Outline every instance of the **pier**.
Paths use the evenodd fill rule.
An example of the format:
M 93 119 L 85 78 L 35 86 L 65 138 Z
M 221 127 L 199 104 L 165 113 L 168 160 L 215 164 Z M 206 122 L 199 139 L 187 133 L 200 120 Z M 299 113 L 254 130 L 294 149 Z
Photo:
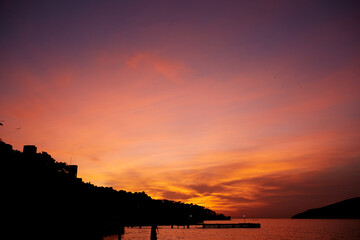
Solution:
M 258 223 L 210 223 L 206 224 L 202 223 L 203 224 L 179 224 L 181 225 L 176 224 L 170 225 L 172 224 L 159 224 L 155 226 L 169 226 L 172 228 L 174 228 L 174 226 L 178 228 L 182 227 L 183 228 L 190 228 L 190 226 L 194 226 L 198 228 L 210 229 L 213 228 L 260 228 L 262 224 Z M 144 224 L 146 225 L 129 225 L 125 227 L 137 228 L 135 227 L 139 228 L 152 226 L 154 225 L 150 225 Z
M 217 223 L 213 224 L 202 224 L 202 228 L 260 228 L 260 223 L 227 223 L 229 224 L 223 223 Z

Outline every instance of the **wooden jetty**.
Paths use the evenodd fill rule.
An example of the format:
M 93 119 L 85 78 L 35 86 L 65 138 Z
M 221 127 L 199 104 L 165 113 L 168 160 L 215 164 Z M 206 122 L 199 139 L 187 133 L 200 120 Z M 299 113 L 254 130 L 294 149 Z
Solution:
M 260 228 L 262 224 L 258 223 L 201 223 L 199 224 L 178 224 L 174 225 L 164 224 L 156 224 L 156 226 L 171 226 L 171 228 L 174 228 L 174 226 L 177 226 L 177 228 L 181 227 L 186 228 L 190 228 L 191 225 L 196 227 L 197 228 L 211 229 L 214 228 Z M 142 225 L 130 225 L 125 227 L 129 227 L 133 228 L 134 227 L 140 228 L 149 226 L 153 226 L 149 224 L 146 224 Z
M 260 223 L 214 223 L 212 224 L 202 224 L 202 228 L 260 228 Z

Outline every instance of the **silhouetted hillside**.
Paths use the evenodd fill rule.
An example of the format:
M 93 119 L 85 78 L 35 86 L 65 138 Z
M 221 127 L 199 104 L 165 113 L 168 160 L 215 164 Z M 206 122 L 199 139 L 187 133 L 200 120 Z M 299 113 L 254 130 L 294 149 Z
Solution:
M 24 146 L 24 152 L 13 150 L 12 146 L 0 141 L 0 157 L 2 164 L 2 170 L 4 178 L 2 190 L 6 202 L 5 206 L 9 213 L 6 218 L 10 227 L 14 227 L 17 233 L 26 232 L 26 236 L 36 235 L 38 239 L 46 232 L 51 235 L 44 235 L 50 239 L 54 239 L 54 232 L 57 237 L 66 239 L 77 238 L 76 234 L 81 235 L 80 239 L 89 239 L 85 234 L 90 234 L 92 238 L 105 230 L 112 231 L 111 226 L 149 224 L 169 224 L 180 225 L 201 222 L 207 219 L 224 219 L 225 217 L 201 206 L 166 200 L 154 200 L 142 191 L 134 193 L 123 191 L 117 191 L 109 187 L 98 187 L 90 183 L 86 183 L 76 176 L 77 172 L 77 166 L 55 161 L 47 152 L 36 153 L 36 146 Z
M 356 197 L 356 198 L 349 199 L 329 205 L 324 207 L 313 209 L 308 210 L 302 213 L 297 214 L 292 217 L 294 219 L 360 219 L 360 197 Z

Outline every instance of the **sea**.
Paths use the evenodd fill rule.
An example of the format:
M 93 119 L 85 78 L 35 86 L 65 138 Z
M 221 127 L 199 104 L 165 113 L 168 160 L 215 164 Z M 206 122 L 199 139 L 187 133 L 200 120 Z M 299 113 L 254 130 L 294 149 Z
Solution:
M 199 226 L 192 225 L 188 228 L 174 226 L 174 228 L 167 226 L 158 226 L 157 240 L 360 240 L 360 220 L 317 219 L 255 219 L 247 220 L 246 218 L 246 222 L 260 223 L 262 227 L 257 229 L 243 228 L 204 229 Z M 103 240 L 150 240 L 151 227 L 143 227 L 141 228 L 125 228 L 125 233 L 119 237 L 115 235 L 104 237 Z M 207 221 L 204 223 L 243 223 L 244 219 L 234 219 L 230 221 Z

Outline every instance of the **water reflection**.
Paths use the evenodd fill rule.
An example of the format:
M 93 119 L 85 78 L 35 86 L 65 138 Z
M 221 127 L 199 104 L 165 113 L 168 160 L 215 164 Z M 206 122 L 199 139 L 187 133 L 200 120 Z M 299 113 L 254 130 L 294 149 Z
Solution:
M 204 229 L 199 226 L 190 225 L 190 228 L 163 226 L 159 226 L 157 232 L 157 240 L 181 240 L 185 239 L 190 240 L 256 240 L 281 239 L 304 240 L 315 240 L 319 239 L 326 240 L 340 239 L 345 240 L 349 240 L 360 239 L 360 220 L 307 220 L 303 219 L 299 220 L 289 219 L 257 219 L 249 222 L 261 222 L 261 228 L 255 229 L 243 229 L 239 228 L 229 229 Z M 146 240 L 151 239 L 151 227 L 144 227 L 140 228 L 125 228 L 125 235 L 115 235 L 102 238 L 105 240 L 114 240 L 118 239 L 125 240 Z M 231 222 L 242 222 L 244 219 L 235 219 Z

